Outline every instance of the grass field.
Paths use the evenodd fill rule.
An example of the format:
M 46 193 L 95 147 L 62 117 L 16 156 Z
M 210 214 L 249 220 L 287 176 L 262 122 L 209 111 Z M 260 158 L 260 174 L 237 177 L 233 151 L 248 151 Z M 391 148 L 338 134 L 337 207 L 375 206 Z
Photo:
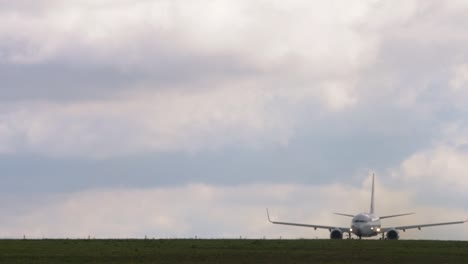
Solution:
M 416 241 L 342 240 L 200 240 L 179 240 L 0 240 L 0 263 L 149 263 L 269 263 L 373 263 L 468 263 L 468 242 L 444 241 Z

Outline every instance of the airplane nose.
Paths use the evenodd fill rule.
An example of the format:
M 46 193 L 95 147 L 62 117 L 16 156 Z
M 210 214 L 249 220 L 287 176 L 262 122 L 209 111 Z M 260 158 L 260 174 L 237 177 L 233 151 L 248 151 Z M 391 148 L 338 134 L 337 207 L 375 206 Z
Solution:
M 362 233 L 361 229 L 359 225 L 352 225 L 352 227 L 353 233 L 354 233 L 359 236 L 361 233 L 362 235 Z

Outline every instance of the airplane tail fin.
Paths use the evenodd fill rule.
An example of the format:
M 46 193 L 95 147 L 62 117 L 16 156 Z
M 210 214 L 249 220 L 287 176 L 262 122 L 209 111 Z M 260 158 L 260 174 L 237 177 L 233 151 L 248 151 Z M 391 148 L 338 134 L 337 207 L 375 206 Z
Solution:
M 372 177 L 372 184 L 371 199 L 370 210 L 370 214 L 374 214 L 374 182 L 375 174 L 373 174 Z

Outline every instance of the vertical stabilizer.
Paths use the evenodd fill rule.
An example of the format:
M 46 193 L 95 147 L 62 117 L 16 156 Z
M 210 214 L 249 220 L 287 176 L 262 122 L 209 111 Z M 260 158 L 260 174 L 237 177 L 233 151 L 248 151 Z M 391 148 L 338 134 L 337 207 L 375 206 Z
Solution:
M 373 172 L 372 179 L 372 186 L 371 197 L 370 212 L 369 212 L 370 214 L 374 214 L 374 181 L 375 175 Z

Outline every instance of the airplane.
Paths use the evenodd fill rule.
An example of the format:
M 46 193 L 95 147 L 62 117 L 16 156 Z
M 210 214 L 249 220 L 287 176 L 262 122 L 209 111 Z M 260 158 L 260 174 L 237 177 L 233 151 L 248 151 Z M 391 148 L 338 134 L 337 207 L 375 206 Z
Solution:
M 460 221 L 437 223 L 402 226 L 388 227 L 381 227 L 381 219 L 404 216 L 413 214 L 415 213 L 410 213 L 382 216 L 380 217 L 375 214 L 374 205 L 374 180 L 375 176 L 373 173 L 372 180 L 371 202 L 369 213 L 360 213 L 356 215 L 337 213 L 333 214 L 349 217 L 352 217 L 351 226 L 349 227 L 341 227 L 307 224 L 286 222 L 272 221 L 269 214 L 268 208 L 266 209 L 268 221 L 273 224 L 307 227 L 314 228 L 314 230 L 321 229 L 328 229 L 330 232 L 330 239 L 343 239 L 343 233 L 348 233 L 348 239 L 350 239 L 353 234 L 360 238 L 364 237 L 372 237 L 381 235 L 381 239 L 395 240 L 399 240 L 399 230 L 404 232 L 409 229 L 417 229 L 421 230 L 421 228 L 426 227 L 457 224 L 462 224 L 468 222 L 468 219 L 464 221 Z

